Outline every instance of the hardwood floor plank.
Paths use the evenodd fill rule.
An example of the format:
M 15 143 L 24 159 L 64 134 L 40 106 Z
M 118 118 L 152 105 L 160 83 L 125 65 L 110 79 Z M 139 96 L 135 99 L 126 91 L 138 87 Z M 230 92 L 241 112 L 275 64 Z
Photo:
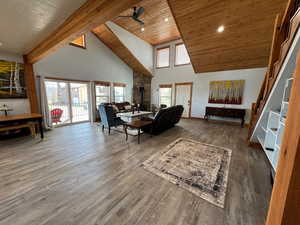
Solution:
M 179 125 L 157 136 L 151 138 L 148 134 L 141 135 L 141 145 L 137 144 L 136 137 L 130 137 L 126 143 L 124 134 L 113 131 L 111 135 L 102 132 L 96 125 L 82 124 L 58 128 L 45 133 L 46 137 L 44 141 L 27 137 L 1 141 L 0 158 L 0 225 L 98 225 L 102 224 L 135 225 L 186 225 L 205 224 L 220 225 L 239 224 L 246 225 L 250 224 L 263 225 L 265 220 L 271 189 L 269 177 L 269 167 L 263 152 L 246 146 L 247 129 L 213 122 L 182 120 Z M 233 150 L 229 176 L 227 195 L 224 209 L 219 208 L 183 189 L 143 169 L 140 164 L 152 155 L 162 150 L 179 137 L 189 138 L 206 143 L 229 148 Z

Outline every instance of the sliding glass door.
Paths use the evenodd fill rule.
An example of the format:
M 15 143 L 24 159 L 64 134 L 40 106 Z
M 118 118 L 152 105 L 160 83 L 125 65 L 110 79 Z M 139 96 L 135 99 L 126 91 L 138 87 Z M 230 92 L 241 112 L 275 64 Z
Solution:
M 53 125 L 59 125 L 71 123 L 70 111 L 69 102 L 70 98 L 69 97 L 68 83 L 61 81 L 53 81 L 47 80 L 45 83 L 48 102 L 49 111 L 52 121 Z
M 79 122 L 88 121 L 89 119 L 89 111 L 88 92 L 88 84 L 84 83 L 70 83 L 71 103 L 71 114 L 72 122 Z
M 89 108 L 88 87 L 88 83 L 66 81 L 60 80 L 46 80 L 45 83 L 48 102 L 49 110 L 50 115 L 54 126 L 67 124 L 81 122 L 89 121 Z

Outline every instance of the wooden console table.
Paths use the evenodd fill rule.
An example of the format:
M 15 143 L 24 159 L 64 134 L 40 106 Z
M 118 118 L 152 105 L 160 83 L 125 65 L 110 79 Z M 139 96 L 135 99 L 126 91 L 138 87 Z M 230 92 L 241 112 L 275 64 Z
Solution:
M 4 125 L 4 127 L 6 126 L 9 128 L 13 122 L 20 122 L 18 123 L 27 122 L 38 122 L 39 126 L 39 127 L 41 138 L 42 140 L 44 137 L 42 123 L 42 116 L 41 114 L 33 113 L 31 114 L 22 114 L 7 116 L 0 116 L 0 125 Z
M 209 116 L 216 116 L 221 117 L 236 118 L 241 119 L 241 126 L 243 127 L 245 121 L 244 119 L 246 112 L 246 110 L 245 109 L 229 108 L 211 107 L 206 107 L 205 118 L 206 119 L 208 120 Z

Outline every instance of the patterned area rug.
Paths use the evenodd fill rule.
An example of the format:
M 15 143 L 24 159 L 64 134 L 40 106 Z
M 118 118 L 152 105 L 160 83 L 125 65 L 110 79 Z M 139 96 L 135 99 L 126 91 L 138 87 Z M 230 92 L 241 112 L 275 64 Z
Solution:
M 198 142 L 188 139 L 184 139 L 180 138 L 168 146 L 165 151 L 157 153 L 143 163 L 142 166 L 147 170 L 185 189 L 219 207 L 224 208 L 229 168 L 232 150 Z

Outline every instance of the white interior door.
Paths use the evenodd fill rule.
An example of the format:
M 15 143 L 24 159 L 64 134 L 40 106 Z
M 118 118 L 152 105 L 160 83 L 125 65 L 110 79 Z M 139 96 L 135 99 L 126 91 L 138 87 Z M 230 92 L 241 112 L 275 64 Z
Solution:
M 192 84 L 176 84 L 176 105 L 181 105 L 184 107 L 184 111 L 182 117 L 190 118 L 190 110 L 191 98 Z

